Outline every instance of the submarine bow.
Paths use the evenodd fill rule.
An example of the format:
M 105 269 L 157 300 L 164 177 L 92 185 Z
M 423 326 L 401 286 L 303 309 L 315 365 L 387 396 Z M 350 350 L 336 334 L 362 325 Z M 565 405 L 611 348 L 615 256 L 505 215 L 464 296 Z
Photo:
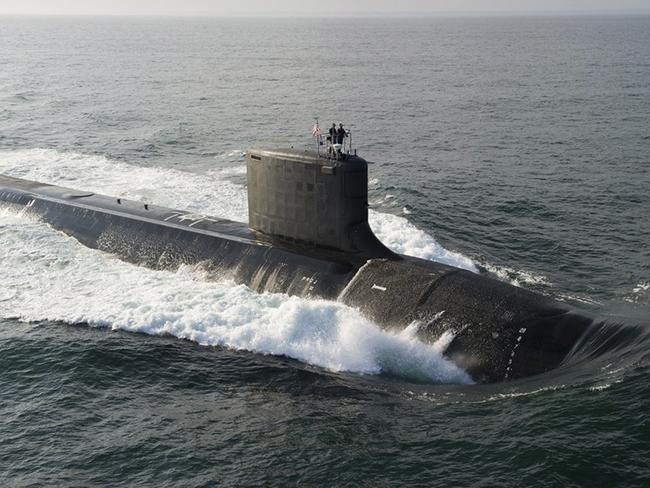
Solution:
M 311 152 L 291 149 L 283 150 L 249 150 L 246 155 L 248 187 L 249 225 L 209 216 L 0 175 L 0 200 L 10 207 L 23 208 L 87 246 L 116 255 L 126 261 L 156 269 L 174 269 L 186 264 L 203 266 L 209 279 L 230 278 L 255 290 L 342 301 L 385 328 L 399 330 L 415 324 L 421 340 L 432 343 L 447 334 L 452 338 L 444 354 L 464 369 L 478 382 L 504 381 L 542 373 L 558 367 L 595 323 L 589 316 L 550 299 L 491 278 L 434 262 L 397 254 L 382 245 L 368 225 L 368 165 L 364 159 L 352 154 L 330 159 Z

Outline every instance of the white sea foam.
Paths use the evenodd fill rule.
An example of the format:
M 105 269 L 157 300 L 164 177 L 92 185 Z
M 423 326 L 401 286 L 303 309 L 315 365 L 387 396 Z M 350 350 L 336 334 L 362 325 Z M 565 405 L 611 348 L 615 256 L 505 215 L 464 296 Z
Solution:
M 166 168 L 134 166 L 99 155 L 89 155 L 45 149 L 24 150 L 0 152 L 0 173 L 124 198 L 143 201 L 173 208 L 184 209 L 242 222 L 248 219 L 247 201 L 245 188 L 231 181 L 230 177 L 243 174 L 244 165 L 217 167 L 205 174 L 198 174 Z M 477 272 L 477 268 L 471 259 L 461 254 L 445 249 L 430 235 L 416 227 L 403 217 L 370 210 L 370 225 L 381 241 L 396 252 L 432 260 Z M 242 158 L 243 152 L 233 151 L 223 156 Z
M 247 221 L 247 203 L 244 189 L 229 180 L 228 176 L 232 175 L 233 166 L 217 167 L 204 176 L 168 168 L 134 166 L 99 155 L 90 155 L 46 149 L 31 149 L 14 151 L 0 152 L 0 173 L 16 177 L 23 178 L 130 199 L 138 200 L 178 209 L 185 209 L 238 221 Z
M 369 216 L 370 225 L 378 237 L 387 247 L 396 252 L 435 261 L 476 272 L 477 268 L 471 259 L 459 253 L 448 250 L 441 246 L 435 239 L 425 232 L 419 229 L 404 217 L 372 211 L 370 211 Z
M 149 334 L 168 334 L 207 345 L 215 345 L 267 354 L 284 355 L 332 370 L 369 374 L 386 373 L 412 380 L 442 383 L 470 383 L 468 375 L 441 355 L 449 342 L 448 334 L 435 344 L 428 345 L 416 340 L 414 326 L 398 334 L 384 331 L 350 308 L 335 302 L 302 299 L 279 294 L 258 294 L 241 285 L 202 281 L 200 269 L 184 268 L 176 272 L 159 272 L 131 265 L 103 253 L 86 248 L 73 239 L 54 231 L 47 225 L 5 209 L 0 211 L 0 265 L 3 275 L 0 285 L 0 318 L 15 317 L 27 321 L 53 320 L 71 323 L 81 323 Z
M 505 266 L 499 266 L 488 263 L 482 263 L 482 265 L 487 271 L 496 275 L 500 280 L 507 281 L 516 286 L 521 287 L 525 285 L 543 285 L 550 286 L 551 284 L 545 276 L 539 275 L 528 271 L 520 270 Z
M 501 393 L 488 397 L 487 402 L 503 400 L 521 397 L 533 396 L 565 389 L 569 386 L 564 384 L 560 384 L 558 385 L 554 385 L 542 387 L 534 390 L 528 391 L 514 391 L 506 393 Z M 481 401 L 477 403 L 482 403 L 485 401 Z
M 576 295 L 576 294 L 563 293 L 559 293 L 555 296 L 561 301 L 570 302 L 577 302 L 589 305 L 602 305 L 602 302 L 583 296 Z
M 633 288 L 633 293 L 642 293 L 646 291 L 650 290 L 650 282 L 642 282 L 638 284 Z
M 214 158 L 221 161 L 237 161 L 244 157 L 246 151 L 240 150 L 232 150 L 227 152 L 216 155 Z
M 632 291 L 629 295 L 624 298 L 627 302 L 633 303 L 637 303 L 645 301 L 650 295 L 650 282 L 646 281 L 642 281 L 633 287 Z

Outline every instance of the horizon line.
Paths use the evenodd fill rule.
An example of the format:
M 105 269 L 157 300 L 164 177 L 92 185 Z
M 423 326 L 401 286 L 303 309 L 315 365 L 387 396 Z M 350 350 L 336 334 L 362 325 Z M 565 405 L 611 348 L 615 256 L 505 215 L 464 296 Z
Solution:
M 606 15 L 628 15 L 639 14 L 646 15 L 650 14 L 650 8 L 628 9 L 613 9 L 582 9 L 560 10 L 555 9 L 531 10 L 452 11 L 372 12 L 357 12 L 339 13 L 317 12 L 313 13 L 299 12 L 216 13 L 212 12 L 159 12 L 155 13 L 137 12 L 99 12 L 61 13 L 7 12 L 0 12 L 0 17 L 148 17 L 177 18 L 357 18 L 434 17 L 474 17 L 497 16 L 572 16 L 581 15 L 585 16 Z

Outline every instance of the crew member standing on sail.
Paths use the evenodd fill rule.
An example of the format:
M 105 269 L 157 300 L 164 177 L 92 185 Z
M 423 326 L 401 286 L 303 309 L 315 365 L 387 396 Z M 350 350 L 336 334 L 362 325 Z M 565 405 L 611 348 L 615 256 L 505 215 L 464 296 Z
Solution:
M 338 130 L 336 130 L 337 139 L 337 143 L 343 145 L 345 137 L 346 137 L 346 132 L 341 122 L 339 126 Z
M 331 143 L 331 144 L 335 144 L 337 139 L 336 134 L 337 136 L 337 132 L 336 125 L 334 122 L 329 130 L 329 135 Z

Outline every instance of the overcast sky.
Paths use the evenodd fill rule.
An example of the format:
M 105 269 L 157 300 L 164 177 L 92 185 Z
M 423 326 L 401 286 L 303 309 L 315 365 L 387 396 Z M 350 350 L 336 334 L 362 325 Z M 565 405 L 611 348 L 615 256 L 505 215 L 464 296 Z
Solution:
M 640 9 L 650 11 L 650 0 L 0 0 L 0 14 L 100 14 L 123 15 L 312 15 L 333 14 L 339 15 L 352 14 L 398 14 L 463 12 L 468 13 L 495 12 L 550 12 L 573 11 L 616 11 Z

